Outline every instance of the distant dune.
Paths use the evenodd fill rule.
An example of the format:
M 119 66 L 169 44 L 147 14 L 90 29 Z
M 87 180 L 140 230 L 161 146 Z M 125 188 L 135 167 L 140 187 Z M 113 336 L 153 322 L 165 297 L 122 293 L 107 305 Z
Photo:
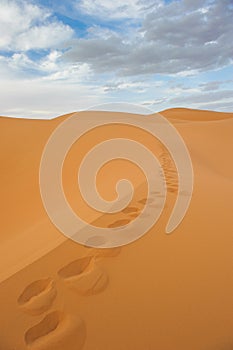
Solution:
M 97 184 L 103 196 L 111 200 L 114 195 L 114 183 L 124 175 L 132 180 L 135 187 L 135 194 L 129 207 L 119 213 L 106 215 L 93 211 L 85 205 L 77 188 L 77 168 L 85 154 L 96 143 L 112 137 L 128 137 L 144 144 L 158 157 L 164 170 L 168 191 L 164 212 L 154 227 L 140 239 L 129 245 L 108 250 L 88 248 L 69 240 L 54 227 L 46 213 L 41 200 L 39 185 L 39 166 L 44 147 L 53 130 L 71 114 L 50 120 L 35 120 L 0 117 L 0 151 L 1 177 L 0 188 L 1 210 L 0 253 L 0 350 L 80 350 L 227 350 L 233 348 L 233 274 L 233 231 L 232 220 L 233 198 L 233 164 L 232 160 L 233 140 L 233 113 L 225 113 L 176 108 L 161 112 L 177 129 L 185 141 L 192 159 L 194 171 L 194 191 L 190 207 L 182 223 L 170 236 L 165 234 L 165 228 L 177 194 L 178 180 L 174 164 L 168 152 L 160 143 L 144 132 L 135 133 L 133 129 L 118 126 L 97 130 L 79 142 L 75 143 L 64 164 L 63 183 L 67 198 L 74 211 L 80 214 L 86 221 L 102 227 L 115 227 L 127 224 L 136 218 L 143 208 L 146 198 L 146 185 L 142 173 L 131 164 L 127 164 L 122 160 L 115 161 L 100 173 Z M 152 206 L 154 198 L 150 198 Z

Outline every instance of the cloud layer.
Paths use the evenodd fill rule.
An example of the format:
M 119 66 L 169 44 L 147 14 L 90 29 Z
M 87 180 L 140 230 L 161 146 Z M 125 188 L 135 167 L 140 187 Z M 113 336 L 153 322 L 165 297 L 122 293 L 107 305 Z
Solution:
M 106 38 L 75 39 L 72 43 L 72 49 L 68 51 L 65 57 L 71 62 L 87 62 L 95 72 L 113 72 L 119 75 L 129 76 L 143 74 L 172 74 L 185 72 L 202 71 L 221 68 L 232 63 L 233 51 L 233 43 L 232 39 L 233 27 L 233 9 L 229 0 L 216 0 L 215 2 L 205 1 L 192 1 L 184 0 L 173 2 L 167 5 L 156 6 L 154 10 L 150 7 L 150 11 L 142 21 L 142 25 L 138 32 L 129 39 L 124 33 L 114 33 Z M 201 2 L 202 6 L 198 6 Z
M 231 110 L 233 103 L 231 93 L 233 82 L 230 76 L 233 72 L 232 64 L 233 50 L 233 5 L 231 0 L 150 0 L 146 3 L 142 0 L 136 0 L 112 2 L 108 0 L 57 0 L 56 2 L 41 0 L 1 0 L 0 5 L 0 73 L 4 90 L 0 91 L 0 114 L 7 114 L 22 115 L 22 111 L 28 115 L 38 115 L 35 111 L 52 116 L 61 113 L 86 107 L 97 103 L 122 101 L 149 105 L 156 110 L 178 106 Z M 30 107 L 25 107 L 27 96 L 30 96 Z M 35 96 L 43 96 L 44 91 L 47 98 L 39 99 Z M 59 112 L 54 102 L 59 99 Z

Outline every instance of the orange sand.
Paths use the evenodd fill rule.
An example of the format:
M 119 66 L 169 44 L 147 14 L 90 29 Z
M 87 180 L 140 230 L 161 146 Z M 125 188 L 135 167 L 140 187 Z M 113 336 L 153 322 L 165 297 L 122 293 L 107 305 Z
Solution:
M 94 222 L 97 226 L 112 227 L 126 224 L 136 217 L 145 204 L 146 190 L 145 180 L 142 173 L 129 162 L 118 160 L 112 162 L 101 169 L 97 179 L 97 187 L 104 198 L 111 200 L 115 197 L 114 184 L 123 176 L 130 179 L 136 188 L 131 205 L 120 213 L 101 216 L 88 208 L 82 200 L 76 182 L 77 168 L 86 152 L 99 141 L 115 137 L 128 137 L 143 143 L 157 155 L 163 166 L 168 186 L 168 196 L 165 209 L 157 224 L 143 237 L 130 245 L 109 250 L 101 250 L 84 247 L 67 239 L 51 223 L 42 205 L 39 188 L 39 167 L 41 155 L 46 142 L 51 133 L 66 116 L 50 120 L 29 120 L 0 117 L 1 211 L 0 261 L 0 350 L 146 350 L 229 350 L 233 348 L 233 229 L 232 220 L 233 198 L 233 167 L 231 154 L 233 145 L 233 113 L 221 113 L 183 109 L 172 109 L 160 112 L 173 123 L 182 136 L 189 150 L 194 168 L 194 192 L 189 210 L 181 224 L 171 235 L 165 235 L 165 227 L 177 194 L 177 178 L 174 166 L 165 147 L 145 132 L 136 133 L 133 127 L 109 126 L 89 133 L 73 146 L 67 157 L 64 167 L 63 178 L 66 195 L 73 209 L 89 222 Z

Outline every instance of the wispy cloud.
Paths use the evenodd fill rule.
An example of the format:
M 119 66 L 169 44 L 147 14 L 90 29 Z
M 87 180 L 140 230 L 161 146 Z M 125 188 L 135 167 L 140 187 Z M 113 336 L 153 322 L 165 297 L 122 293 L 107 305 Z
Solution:
M 145 6 L 145 2 L 136 0 L 128 0 L 127 2 L 123 0 L 114 1 L 104 0 L 82 0 L 78 1 L 74 1 L 73 4 L 77 11 L 81 11 L 86 14 L 95 17 L 101 18 L 102 21 L 106 21 L 110 19 L 121 19 L 140 18 L 144 17 L 147 12 L 150 11 L 152 4 L 154 8 L 155 7 L 159 6 L 162 2 L 158 0 L 148 0 Z

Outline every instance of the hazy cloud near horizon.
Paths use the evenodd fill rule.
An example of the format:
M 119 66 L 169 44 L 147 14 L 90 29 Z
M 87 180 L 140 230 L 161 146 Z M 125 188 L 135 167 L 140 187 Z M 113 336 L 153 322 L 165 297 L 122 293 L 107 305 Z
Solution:
M 133 0 L 126 2 L 120 0 L 116 3 L 105 0 L 56 1 L 56 7 L 54 2 L 45 0 L 31 1 L 14 0 L 10 1 L 2 0 L 0 4 L 0 71 L 2 82 L 0 94 L 0 114 L 16 116 L 41 117 L 49 117 L 71 111 L 87 108 L 94 104 L 119 101 L 149 105 L 157 110 L 173 107 L 205 108 L 217 110 L 232 111 L 233 99 L 232 89 L 233 85 L 233 71 L 232 66 L 233 58 L 233 4 L 231 0 L 185 0 L 163 1 L 159 0 L 146 2 Z

